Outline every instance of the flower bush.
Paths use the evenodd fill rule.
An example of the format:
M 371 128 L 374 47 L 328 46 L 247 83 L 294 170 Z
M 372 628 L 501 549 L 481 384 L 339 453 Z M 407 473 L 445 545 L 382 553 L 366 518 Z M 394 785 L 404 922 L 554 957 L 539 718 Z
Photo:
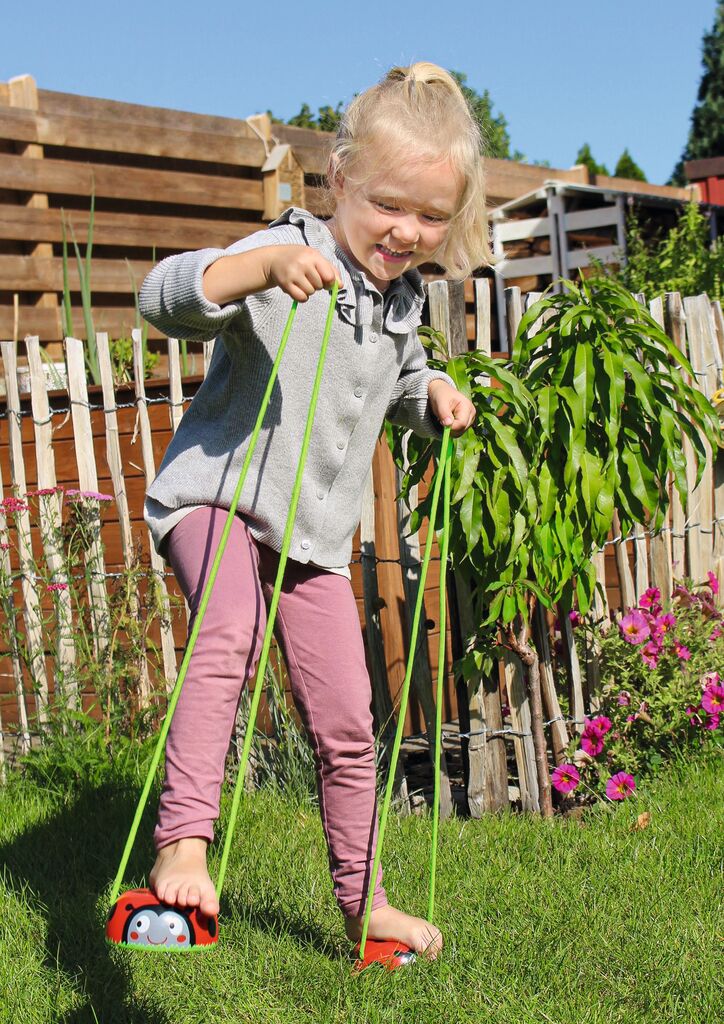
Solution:
M 582 656 L 595 649 L 599 660 L 601 684 L 596 715 L 586 719 L 582 733 L 569 746 L 566 763 L 557 767 L 552 774 L 552 785 L 562 796 L 582 792 L 619 801 L 635 792 L 635 779 L 652 774 L 679 751 L 714 744 L 724 746 L 724 634 L 722 616 L 715 603 L 719 583 L 711 572 L 701 585 L 677 584 L 665 608 L 659 590 L 651 587 L 608 631 L 579 616 L 572 620 Z

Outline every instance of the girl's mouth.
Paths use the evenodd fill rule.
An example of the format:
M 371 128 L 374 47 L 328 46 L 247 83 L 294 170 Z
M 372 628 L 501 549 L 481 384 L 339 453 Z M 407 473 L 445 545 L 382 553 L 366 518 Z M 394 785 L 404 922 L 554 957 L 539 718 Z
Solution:
M 381 256 L 383 260 L 391 262 L 403 262 L 407 260 L 413 255 L 413 251 L 399 251 L 390 249 L 380 244 L 376 244 L 376 252 Z

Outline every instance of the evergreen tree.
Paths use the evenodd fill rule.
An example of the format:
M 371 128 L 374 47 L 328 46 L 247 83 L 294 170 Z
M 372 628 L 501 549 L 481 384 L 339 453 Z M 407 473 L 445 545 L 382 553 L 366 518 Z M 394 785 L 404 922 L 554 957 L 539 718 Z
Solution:
M 608 176 L 609 172 L 605 165 L 597 163 L 591 152 L 589 143 L 584 143 L 579 150 L 575 160 L 575 164 L 582 164 L 586 166 L 591 174 L 599 174 Z
M 614 171 L 614 176 L 647 182 L 647 179 L 642 169 L 636 164 L 626 147 L 619 158 Z
M 687 183 L 684 167 L 686 161 L 724 155 L 724 0 L 718 0 L 714 23 L 710 32 L 704 35 L 702 43 L 702 55 L 703 73 L 698 90 L 697 103 L 692 113 L 688 141 L 680 159 L 673 172 L 669 184 L 683 185 Z

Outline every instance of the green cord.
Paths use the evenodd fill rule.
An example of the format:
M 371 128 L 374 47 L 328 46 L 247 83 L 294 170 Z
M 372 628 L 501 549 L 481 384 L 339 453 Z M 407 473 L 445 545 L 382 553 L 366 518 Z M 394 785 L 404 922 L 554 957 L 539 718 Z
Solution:
M 439 819 L 440 811 L 440 780 L 442 737 L 442 714 L 444 682 L 446 624 L 446 573 L 449 549 L 451 480 L 451 470 L 453 443 L 449 438 L 447 455 L 444 462 L 443 489 L 443 527 L 440 542 L 439 620 L 439 640 L 436 705 L 433 816 L 430 862 L 430 876 L 428 910 L 428 920 L 433 921 L 435 897 Z
M 382 846 L 388 817 L 407 707 L 418 633 L 424 598 L 424 591 L 434 535 L 437 509 L 444 472 L 444 468 L 449 456 L 450 427 L 446 427 L 443 432 L 437 471 L 435 475 L 427 536 L 412 624 L 407 666 L 398 708 L 398 719 L 389 768 L 388 778 L 378 831 L 375 856 L 366 899 L 366 906 L 359 955 L 359 959 L 363 959 L 372 908 L 371 895 L 375 885 L 381 859 Z
M 224 843 L 216 888 L 217 898 L 221 893 L 237 818 L 243 783 L 260 701 L 276 615 L 286 563 L 291 542 L 296 512 L 321 382 L 323 368 L 332 325 L 338 287 L 336 280 L 332 292 L 310 403 L 295 482 L 285 528 L 273 593 L 268 613 L 267 624 L 255 679 L 255 684 L 233 796 L 231 810 Z
M 240 475 L 228 512 L 224 527 L 198 609 L 173 691 L 169 701 L 166 714 L 144 784 L 118 870 L 112 886 L 110 902 L 115 903 L 137 834 L 141 819 L 161 756 L 191 658 L 225 548 L 254 452 L 298 306 L 296 299 L 292 304 L 251 437 Z M 330 314 L 335 304 L 338 289 L 336 283 L 332 290 Z

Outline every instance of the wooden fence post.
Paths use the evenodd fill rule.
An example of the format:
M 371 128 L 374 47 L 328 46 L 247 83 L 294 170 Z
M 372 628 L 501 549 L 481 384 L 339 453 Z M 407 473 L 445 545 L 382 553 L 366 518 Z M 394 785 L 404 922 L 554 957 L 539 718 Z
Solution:
M 651 581 L 652 585 L 660 590 L 663 600 L 669 599 L 673 590 L 672 544 L 672 512 L 670 507 L 665 516 L 661 530 L 650 538 Z M 661 329 L 665 332 L 665 318 L 663 297 L 659 296 L 650 302 L 650 313 Z M 670 486 L 670 473 L 666 487 Z
M 39 490 L 49 490 L 55 493 L 39 496 L 39 520 L 46 562 L 53 582 L 60 584 L 60 589 L 53 593 L 58 633 L 56 647 L 57 664 L 60 668 L 65 696 L 74 707 L 77 702 L 77 681 L 75 673 L 76 654 L 75 650 L 72 601 L 60 537 L 62 521 L 61 498 L 55 490 L 57 485 L 50 410 L 38 338 L 28 336 L 25 340 L 29 371 L 37 469 L 37 486 Z M 57 690 L 57 674 L 55 684 Z
M 370 664 L 374 712 L 379 736 L 383 749 L 383 760 L 388 768 L 396 727 L 394 708 L 390 696 L 380 618 L 380 599 L 377 575 L 375 543 L 375 520 L 373 475 L 371 467 L 363 493 L 360 526 L 360 552 L 363 582 L 363 595 L 365 618 L 365 638 Z M 407 781 L 402 763 L 398 758 L 394 786 L 394 795 L 398 810 L 408 815 L 411 809 Z
M 26 489 L 26 480 L 23 453 L 21 423 L 21 410 L 17 378 L 17 348 L 15 342 L 0 342 L 4 365 L 8 422 L 9 453 L 13 486 L 20 492 L 21 506 L 15 516 L 18 547 L 18 556 L 24 607 L 24 617 L 26 629 L 27 664 L 32 677 L 37 703 L 37 718 L 42 728 L 47 724 L 49 694 L 44 652 L 41 605 L 36 584 L 36 568 L 32 545 L 31 527 L 28 507 L 24 500 Z
M 499 684 L 496 671 L 490 679 L 481 676 L 466 683 L 466 707 L 461 706 L 460 716 L 469 726 L 467 795 L 470 812 L 475 818 L 490 810 L 497 810 L 508 803 L 508 777 Z M 448 342 L 451 356 L 467 351 L 464 298 L 459 289 L 451 294 L 448 281 L 430 282 L 428 289 L 431 326 L 444 334 Z M 455 570 L 452 581 L 455 592 L 454 604 L 458 611 L 458 622 L 450 621 L 453 633 L 457 632 L 461 655 L 467 639 L 476 632 L 477 624 L 472 621 L 472 593 L 467 582 L 459 570 Z M 475 281 L 477 340 L 480 348 L 490 355 L 490 298 L 487 281 Z M 451 310 L 451 299 L 454 295 L 455 315 Z
M 23 673 L 17 637 L 17 614 L 13 594 L 9 534 L 7 528 L 7 518 L 4 510 L 0 515 L 0 572 L 3 578 L 8 581 L 7 594 L 3 593 L 1 605 L 8 629 L 9 650 L 18 711 L 18 722 L 20 729 L 20 752 L 24 754 L 30 750 L 31 741 L 24 687 Z M 0 502 L 5 498 L 3 486 L 1 467 L 0 468 Z
M 695 477 L 691 477 L 692 487 L 690 494 L 691 507 L 687 509 L 689 550 L 690 554 L 690 573 L 695 583 L 701 583 L 706 577 L 706 572 L 712 568 L 713 538 L 713 488 L 712 451 L 708 442 L 703 435 L 701 439 L 706 453 L 706 461 L 699 485 L 693 487 Z M 709 367 L 708 348 L 706 334 L 706 315 L 701 300 L 707 301 L 704 296 L 684 297 L 684 308 L 686 319 L 689 357 L 695 376 L 693 384 L 705 394 L 711 396 L 716 387 L 710 387 L 711 371 L 716 382 L 716 373 L 713 367 Z
M 145 391 L 142 334 L 141 329 L 132 329 L 134 381 L 137 409 L 137 421 L 139 428 L 144 472 L 146 487 L 150 486 L 155 476 L 155 463 L 152 444 L 152 438 Z M 151 543 L 150 550 L 151 569 L 157 574 L 162 610 L 162 616 L 160 624 L 162 659 L 168 692 L 172 689 L 176 679 L 177 669 L 169 600 L 164 577 L 164 562 Z

